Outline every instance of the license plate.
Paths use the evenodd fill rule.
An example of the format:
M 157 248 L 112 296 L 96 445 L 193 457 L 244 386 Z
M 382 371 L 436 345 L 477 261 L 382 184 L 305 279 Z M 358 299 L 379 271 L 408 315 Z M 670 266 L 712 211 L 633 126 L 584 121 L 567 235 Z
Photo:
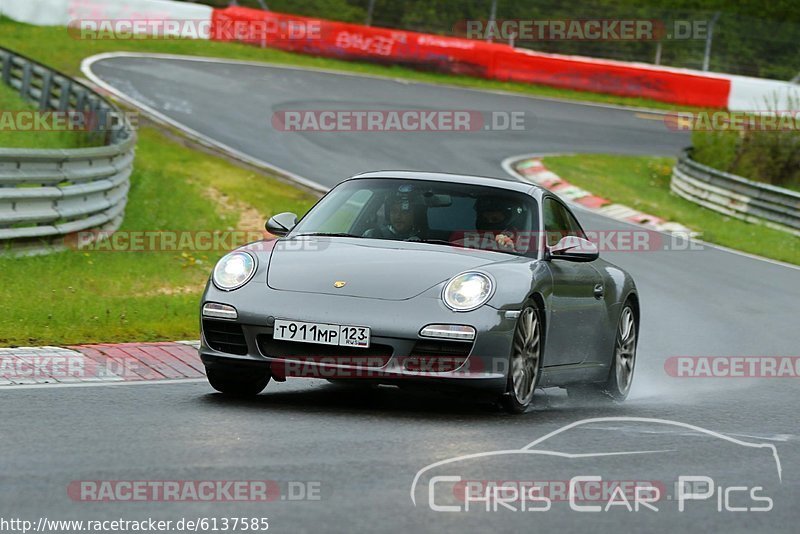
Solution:
M 370 328 L 366 327 L 313 323 L 276 319 L 274 327 L 274 339 L 308 343 L 363 348 L 368 348 L 370 343 Z

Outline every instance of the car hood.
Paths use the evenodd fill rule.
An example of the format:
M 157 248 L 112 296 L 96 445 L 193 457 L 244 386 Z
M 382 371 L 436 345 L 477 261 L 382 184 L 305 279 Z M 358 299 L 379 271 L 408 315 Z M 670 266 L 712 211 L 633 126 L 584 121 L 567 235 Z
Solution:
M 269 264 L 267 283 L 271 289 L 390 300 L 405 300 L 414 297 L 464 271 L 514 258 L 501 253 L 471 250 L 432 244 L 344 238 L 315 238 L 292 239 L 274 247 Z M 335 288 L 334 282 L 346 282 L 342 288 Z

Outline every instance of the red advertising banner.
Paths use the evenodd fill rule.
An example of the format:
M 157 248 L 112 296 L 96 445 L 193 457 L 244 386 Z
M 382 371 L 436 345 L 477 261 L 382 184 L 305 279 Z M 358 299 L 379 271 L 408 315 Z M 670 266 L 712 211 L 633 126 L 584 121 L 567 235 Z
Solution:
M 562 88 L 644 98 L 685 105 L 726 108 L 731 82 L 723 77 L 703 76 L 674 69 L 657 68 L 604 60 L 539 53 L 484 41 L 365 26 L 238 7 L 213 11 L 210 37 L 215 40 L 244 42 L 249 44 L 320 56 L 401 64 L 438 71 L 508 81 L 539 84 Z
M 571 89 L 626 96 L 641 97 L 665 102 L 702 107 L 727 108 L 730 80 L 720 77 L 706 77 L 676 70 L 650 68 L 631 64 L 586 58 L 554 55 L 517 50 L 504 50 L 495 54 L 493 79 L 539 84 Z

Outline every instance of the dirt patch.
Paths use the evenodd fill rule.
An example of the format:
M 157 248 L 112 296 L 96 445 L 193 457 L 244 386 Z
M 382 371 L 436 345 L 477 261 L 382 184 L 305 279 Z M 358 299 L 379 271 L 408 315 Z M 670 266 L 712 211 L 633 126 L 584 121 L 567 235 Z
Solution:
M 148 292 L 143 296 L 150 296 L 165 295 L 169 296 L 186 295 L 194 294 L 199 295 L 202 293 L 205 287 L 205 283 L 202 284 L 173 287 L 164 287 L 156 288 Z
M 235 200 L 218 190 L 212 187 L 207 187 L 204 191 L 204 195 L 227 212 L 239 213 L 239 221 L 236 230 L 246 232 L 263 232 L 268 236 L 264 229 L 264 224 L 265 218 L 253 207 L 245 203 Z

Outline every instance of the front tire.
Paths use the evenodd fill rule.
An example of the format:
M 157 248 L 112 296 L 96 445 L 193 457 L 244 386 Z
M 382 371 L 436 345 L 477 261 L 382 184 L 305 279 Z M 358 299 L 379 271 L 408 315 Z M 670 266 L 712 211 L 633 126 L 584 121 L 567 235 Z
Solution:
M 529 304 L 521 312 L 513 336 L 512 350 L 506 391 L 501 400 L 504 407 L 509 413 L 518 414 L 524 413 L 531 404 L 540 376 L 543 343 L 542 332 L 542 325 L 539 310 Z
M 246 373 L 238 370 L 235 371 L 215 368 L 206 368 L 207 379 L 212 387 L 219 392 L 225 395 L 233 397 L 243 398 L 255 396 L 262 392 L 271 380 L 271 374 L 267 371 L 250 370 Z

